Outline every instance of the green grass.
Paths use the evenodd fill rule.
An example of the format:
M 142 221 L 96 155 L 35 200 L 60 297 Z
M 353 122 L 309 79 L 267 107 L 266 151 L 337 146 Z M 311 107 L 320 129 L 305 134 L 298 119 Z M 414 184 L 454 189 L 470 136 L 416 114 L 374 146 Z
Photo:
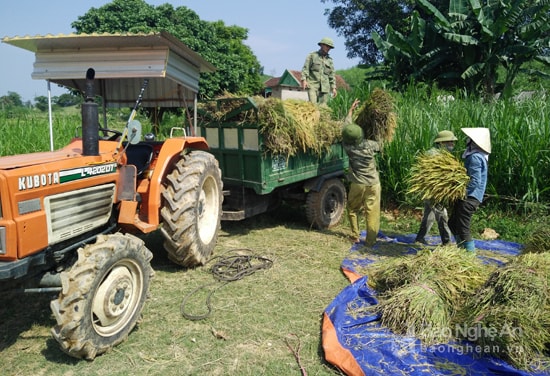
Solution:
M 143 237 L 154 254 L 152 265 L 156 274 L 151 284 L 150 297 L 144 309 L 142 321 L 125 342 L 91 362 L 77 360 L 63 354 L 49 333 L 55 322 L 49 308 L 49 295 L 0 294 L 4 303 L 0 307 L 0 367 L 4 375 L 214 375 L 300 375 L 299 365 L 287 343 L 298 352 L 301 364 L 309 375 L 338 375 L 342 374 L 325 361 L 321 341 L 321 320 L 323 311 L 349 282 L 340 270 L 341 262 L 349 252 L 350 244 L 346 239 L 349 230 L 346 222 L 328 231 L 313 231 L 308 228 L 303 208 L 284 205 L 276 211 L 238 222 L 223 222 L 214 256 L 232 255 L 239 249 L 273 260 L 272 267 L 225 285 L 216 281 L 210 271 L 212 264 L 192 269 L 182 269 L 169 261 L 163 249 L 161 235 L 154 233 Z M 475 238 L 485 226 L 493 226 L 504 240 L 520 241 L 529 230 L 529 224 L 510 217 L 488 214 L 483 209 L 473 216 Z M 381 230 L 388 235 L 415 233 L 418 229 L 421 212 L 396 209 L 383 212 Z M 196 288 L 206 285 L 205 289 L 190 298 L 185 308 L 188 314 L 200 315 L 206 312 L 206 296 L 212 291 L 212 313 L 205 320 L 191 321 L 183 317 L 180 310 L 183 299 Z
M 302 215 L 296 216 L 292 209 L 277 211 L 278 220 L 268 215 L 238 223 L 225 222 L 214 254 L 222 256 L 236 249 L 246 249 L 253 253 L 273 260 L 273 266 L 225 286 L 215 281 L 208 268 L 212 265 L 186 270 L 178 267 L 168 261 L 161 247 L 162 241 L 157 233 L 144 237 L 148 246 L 155 254 L 152 264 L 156 274 L 151 286 L 151 296 L 143 313 L 143 320 L 127 341 L 108 353 L 89 362 L 72 359 L 61 352 L 50 336 L 49 329 L 55 324 L 48 307 L 49 299 L 45 296 L 3 297 L 5 303 L 0 309 L 3 319 L 0 325 L 0 367 L 5 375 L 128 375 L 284 375 L 299 374 L 299 367 L 287 344 L 287 340 L 295 349 L 299 341 L 301 345 L 299 352 L 302 364 L 311 375 L 335 375 L 340 374 L 324 361 L 320 340 L 321 319 L 323 310 L 348 282 L 338 268 L 350 245 L 338 230 L 326 232 L 309 231 Z M 205 294 L 213 289 L 212 314 L 206 319 L 194 322 L 181 316 L 180 306 L 184 297 L 196 288 L 214 282 L 211 286 L 194 297 L 186 307 L 186 311 L 195 314 L 205 313 Z
M 404 94 L 391 93 L 395 100 L 398 124 L 393 142 L 386 145 L 378 161 L 383 190 L 383 201 L 387 204 L 394 203 L 410 207 L 420 204 L 406 194 L 406 181 L 416 154 L 431 147 L 438 130 L 451 129 L 459 139 L 454 153 L 459 157 L 465 146 L 465 136 L 459 129 L 465 127 L 486 127 L 490 128 L 493 151 L 489 160 L 489 175 L 487 192 L 494 204 L 498 201 L 500 210 L 530 213 L 534 207 L 548 207 L 550 188 L 547 183 L 550 179 L 550 106 L 545 97 L 537 97 L 522 102 L 502 101 L 488 103 L 475 99 L 461 97 L 461 93 L 453 93 L 457 100 L 446 103 L 439 103 L 436 98 L 441 92 L 431 90 L 417 85 Z M 50 150 L 47 113 L 26 110 L 15 113 L 6 111 L 0 112 L 0 155 L 7 155 Z M 80 111 L 77 107 L 54 112 L 53 120 L 54 136 L 54 148 L 58 149 L 67 144 L 71 138 L 80 133 Z M 370 84 L 354 85 L 352 92 L 341 92 L 330 104 L 336 118 L 343 119 L 355 97 L 365 101 L 373 88 Z M 111 128 L 122 129 L 128 117 L 129 109 L 108 111 L 108 123 Z M 183 117 L 168 113 L 163 120 L 159 139 L 163 139 L 169 132 L 170 127 L 184 125 Z M 152 128 L 148 119 L 141 112 L 136 118 L 142 122 L 143 134 L 150 132 Z M 104 121 L 100 114 L 100 122 Z
M 22 109 L 16 112 L 0 111 L 0 133 L 2 137 L 0 141 L 0 156 L 22 154 L 32 152 L 50 151 L 50 127 L 48 114 L 37 110 Z M 81 136 L 81 130 L 82 124 L 80 108 L 76 107 L 66 107 L 53 112 L 52 116 L 53 144 L 56 151 L 69 143 L 72 138 Z M 123 130 L 130 112 L 129 108 L 121 110 L 109 110 L 107 118 L 109 128 Z M 146 119 L 140 118 L 143 128 L 143 135 L 151 130 L 150 122 Z M 100 113 L 99 118 L 99 123 L 103 126 L 103 117 Z

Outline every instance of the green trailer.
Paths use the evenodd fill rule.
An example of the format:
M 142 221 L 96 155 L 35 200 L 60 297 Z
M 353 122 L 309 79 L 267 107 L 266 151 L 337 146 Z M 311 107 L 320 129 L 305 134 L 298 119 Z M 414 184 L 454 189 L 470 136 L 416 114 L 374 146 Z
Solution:
M 302 152 L 292 156 L 274 154 L 266 149 L 261 132 L 254 114 L 259 109 L 252 98 L 215 99 L 215 109 L 232 109 L 222 116 L 211 116 L 212 112 L 200 111 L 199 124 L 200 135 L 207 140 L 210 150 L 219 161 L 224 187 L 224 199 L 222 220 L 238 221 L 268 211 L 283 200 L 294 202 L 298 200 L 305 204 L 306 218 L 314 228 L 325 229 L 336 225 L 341 219 L 344 212 L 346 197 L 346 188 L 344 184 L 344 175 L 348 165 L 348 158 L 341 144 L 337 143 L 331 145 L 322 154 Z

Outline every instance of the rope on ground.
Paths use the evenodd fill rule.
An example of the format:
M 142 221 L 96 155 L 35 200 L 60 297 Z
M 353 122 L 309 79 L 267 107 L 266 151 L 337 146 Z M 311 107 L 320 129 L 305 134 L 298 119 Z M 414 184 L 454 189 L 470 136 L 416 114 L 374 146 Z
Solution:
M 292 352 L 301 371 L 302 376 L 307 376 L 307 372 L 305 368 L 301 363 L 300 353 L 301 347 L 301 342 L 299 338 L 296 334 L 290 334 L 293 336 L 297 338 L 297 343 L 296 347 L 292 347 L 288 338 L 285 338 L 285 342 L 290 351 Z
M 243 252 L 253 252 L 249 249 L 235 249 L 229 252 L 236 252 L 239 254 L 228 256 L 219 256 L 211 259 L 209 262 L 219 259 L 211 268 L 210 271 L 218 282 L 223 282 L 223 284 L 212 290 L 208 294 L 205 304 L 207 308 L 207 313 L 200 315 L 192 315 L 186 312 L 185 308 L 188 300 L 199 291 L 208 287 L 216 284 L 216 282 L 203 285 L 195 289 L 185 296 L 181 304 L 180 310 L 183 317 L 195 321 L 204 319 L 210 316 L 212 310 L 211 305 L 211 298 L 214 292 L 230 282 L 236 281 L 253 274 L 257 271 L 265 269 L 269 269 L 272 265 L 273 261 L 265 257 L 259 256 L 252 254 L 243 254 Z

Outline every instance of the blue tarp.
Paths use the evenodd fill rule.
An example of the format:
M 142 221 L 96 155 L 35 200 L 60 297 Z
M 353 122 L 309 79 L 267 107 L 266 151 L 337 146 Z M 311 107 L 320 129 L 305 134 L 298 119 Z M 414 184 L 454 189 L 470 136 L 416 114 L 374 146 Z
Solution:
M 376 292 L 367 285 L 368 276 L 358 276 L 356 280 L 342 291 L 325 310 L 324 320 L 330 320 L 328 327 L 324 322 L 323 343 L 326 359 L 350 375 L 505 375 L 550 375 L 550 372 L 528 372 L 516 369 L 505 362 L 489 355 L 489 350 L 468 342 L 442 344 L 426 347 L 417 338 L 398 335 L 381 326 L 376 312 L 357 314 L 364 311 L 361 307 L 376 305 L 378 301 Z M 487 241 L 475 240 L 476 249 L 485 250 L 483 258 L 485 262 L 504 263 L 498 256 L 512 257 L 519 254 L 522 248 L 520 244 L 496 240 Z M 379 234 L 380 241 L 375 245 L 374 250 L 384 254 L 384 247 L 394 244 L 402 245 L 403 255 L 416 253 L 417 248 L 413 245 L 415 234 L 392 238 Z M 356 273 L 357 269 L 376 260 L 358 252 L 363 244 L 356 244 L 351 248 L 350 253 L 342 263 L 342 269 L 350 273 Z M 353 366 L 348 366 L 349 359 L 344 360 L 342 354 L 346 354 L 354 359 Z M 435 246 L 439 241 L 439 237 L 430 237 L 427 241 Z M 325 346 L 325 342 L 333 342 L 337 340 L 338 344 L 334 354 L 326 353 L 335 349 L 334 343 Z

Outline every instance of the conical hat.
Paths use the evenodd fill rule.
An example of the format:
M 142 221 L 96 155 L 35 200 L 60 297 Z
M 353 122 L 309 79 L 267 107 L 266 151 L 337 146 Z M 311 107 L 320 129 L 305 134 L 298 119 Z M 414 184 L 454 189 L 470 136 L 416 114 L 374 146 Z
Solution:
M 470 139 L 484 151 L 490 154 L 491 152 L 491 147 L 490 132 L 488 128 L 477 127 L 479 128 L 461 128 L 461 131 L 467 135 Z

